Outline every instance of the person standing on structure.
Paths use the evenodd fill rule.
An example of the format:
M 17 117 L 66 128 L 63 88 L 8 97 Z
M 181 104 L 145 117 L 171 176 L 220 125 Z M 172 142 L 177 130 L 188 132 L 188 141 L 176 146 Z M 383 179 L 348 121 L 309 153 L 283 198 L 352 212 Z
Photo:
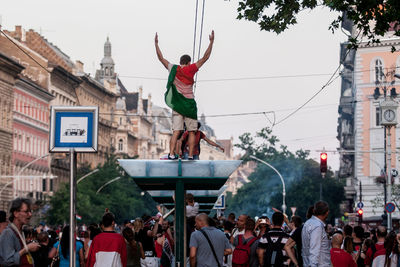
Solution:
M 180 61 L 180 65 L 174 65 L 164 58 L 158 44 L 158 34 L 155 35 L 155 45 L 157 57 L 164 66 L 169 71 L 169 75 L 167 85 L 167 90 L 165 94 L 165 102 L 172 110 L 172 126 L 173 134 L 170 141 L 170 151 L 168 155 L 168 159 L 177 159 L 176 145 L 178 137 L 184 128 L 183 125 L 185 122 L 189 135 L 188 141 L 189 149 L 189 160 L 193 158 L 193 154 L 195 143 L 195 132 L 197 129 L 197 107 L 193 92 L 194 76 L 199 69 L 210 57 L 214 41 L 214 31 L 212 31 L 209 37 L 210 43 L 202 58 L 195 63 L 191 65 L 191 57 L 188 55 L 181 56 Z

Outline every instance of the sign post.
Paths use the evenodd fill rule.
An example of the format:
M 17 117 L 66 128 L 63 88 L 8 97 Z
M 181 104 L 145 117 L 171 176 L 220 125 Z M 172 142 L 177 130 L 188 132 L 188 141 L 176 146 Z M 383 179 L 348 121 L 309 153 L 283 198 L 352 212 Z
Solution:
M 51 153 L 55 153 L 60 152 L 69 153 L 70 161 L 70 218 L 69 222 L 70 226 L 69 239 L 69 249 L 70 253 L 69 266 L 74 267 L 76 266 L 75 239 L 76 217 L 76 184 L 77 162 L 77 152 L 97 152 L 98 116 L 98 107 L 86 107 L 80 106 L 76 107 L 64 106 L 51 106 L 51 117 L 49 151 Z

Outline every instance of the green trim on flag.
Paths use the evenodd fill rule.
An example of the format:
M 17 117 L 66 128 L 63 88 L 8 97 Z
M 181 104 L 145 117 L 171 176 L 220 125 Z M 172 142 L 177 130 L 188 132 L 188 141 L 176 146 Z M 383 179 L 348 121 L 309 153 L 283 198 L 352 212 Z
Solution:
M 176 75 L 177 65 L 174 65 L 172 68 L 168 78 L 167 86 L 167 90 L 165 93 L 165 101 L 168 106 L 173 110 L 185 117 L 191 118 L 197 120 L 197 105 L 195 100 L 187 98 L 181 94 L 173 83 Z

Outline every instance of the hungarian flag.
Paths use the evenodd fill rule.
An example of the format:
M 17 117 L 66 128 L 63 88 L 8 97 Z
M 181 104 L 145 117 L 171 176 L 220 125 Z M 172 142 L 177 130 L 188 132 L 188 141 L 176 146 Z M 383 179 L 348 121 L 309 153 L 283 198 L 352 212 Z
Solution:
M 78 215 L 77 213 L 76 216 L 77 221 L 78 220 L 82 220 L 82 216 Z
M 193 99 L 187 98 L 180 93 L 177 89 L 173 82 L 175 78 L 177 70 L 177 65 L 174 65 L 171 70 L 168 79 L 167 86 L 167 90 L 165 94 L 165 101 L 168 106 L 173 110 L 185 117 L 191 118 L 197 120 L 197 108 L 196 101 Z

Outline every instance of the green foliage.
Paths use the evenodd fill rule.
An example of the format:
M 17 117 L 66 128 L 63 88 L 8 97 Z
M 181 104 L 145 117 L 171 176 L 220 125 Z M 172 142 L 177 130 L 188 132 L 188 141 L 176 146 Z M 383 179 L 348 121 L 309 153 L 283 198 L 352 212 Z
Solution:
M 324 0 L 320 1 L 312 0 L 243 0 L 239 2 L 238 13 L 238 19 L 244 19 L 255 22 L 259 25 L 261 30 L 271 31 L 278 34 L 286 30 L 289 26 L 297 23 L 297 15 L 302 11 L 309 9 L 311 10 L 319 6 L 327 7 L 332 11 L 339 12 L 340 15 L 332 22 L 329 28 L 333 32 L 339 29 L 344 18 L 343 14 L 354 23 L 357 29 L 362 35 L 367 37 L 374 43 L 379 43 L 379 39 L 393 27 L 396 28 L 395 35 L 400 36 L 400 26 L 399 22 L 400 14 L 400 1 L 396 0 L 349 0 L 345 1 L 341 0 Z M 357 40 L 349 36 L 349 42 L 353 48 L 357 48 Z M 376 27 L 370 27 L 370 23 L 374 23 Z
M 82 218 L 82 223 L 86 223 L 99 222 L 106 208 L 115 214 L 118 223 L 126 219 L 132 219 L 141 215 L 155 211 L 155 204 L 151 199 L 144 199 L 145 197 L 141 196 L 141 191 L 136 185 L 132 178 L 125 174 L 118 164 L 115 157 L 111 156 L 102 167 L 98 167 L 99 171 L 87 177 L 77 185 L 77 212 Z M 54 195 L 50 201 L 50 208 L 47 214 L 47 221 L 51 224 L 62 224 L 69 221 L 69 183 L 65 183 Z M 83 166 L 78 171 L 78 178 L 91 171 L 87 166 Z M 117 177 L 122 178 L 104 187 L 97 195 L 96 191 L 107 182 Z
M 279 171 L 285 180 L 286 188 L 286 196 L 287 214 L 290 210 L 289 207 L 296 206 L 297 210 L 296 214 L 300 214 L 304 218 L 308 207 L 319 200 L 319 182 L 323 180 L 323 200 L 327 201 L 330 206 L 332 218 L 339 216 L 340 203 L 344 200 L 344 185 L 332 177 L 332 172 L 328 171 L 326 178 L 322 180 L 319 168 L 319 163 L 311 159 L 308 159 L 309 151 L 300 150 L 293 153 L 288 150 L 286 146 L 281 145 L 279 149 L 276 148 L 278 138 L 272 135 L 272 131 L 268 128 L 264 128 L 253 137 L 248 132 L 239 137 L 241 143 L 236 145 L 247 153 L 243 157 L 244 160 L 250 160 L 249 155 L 255 155 L 256 157 L 269 163 Z M 227 209 L 226 213 L 233 212 L 237 214 L 245 213 L 251 216 L 259 216 L 263 213 L 270 213 L 272 207 L 281 209 L 282 203 L 282 184 L 280 179 L 276 172 L 266 165 L 259 163 L 254 171 L 249 178 L 251 182 L 246 184 L 238 190 L 236 195 L 227 197 Z
M 384 189 L 382 185 L 380 192 L 371 202 L 373 207 L 373 213 L 379 215 L 383 213 L 385 209 L 384 194 Z M 396 206 L 399 210 L 400 198 L 400 185 L 398 184 L 392 184 L 392 188 L 391 193 L 392 191 L 391 201 L 395 203 Z

